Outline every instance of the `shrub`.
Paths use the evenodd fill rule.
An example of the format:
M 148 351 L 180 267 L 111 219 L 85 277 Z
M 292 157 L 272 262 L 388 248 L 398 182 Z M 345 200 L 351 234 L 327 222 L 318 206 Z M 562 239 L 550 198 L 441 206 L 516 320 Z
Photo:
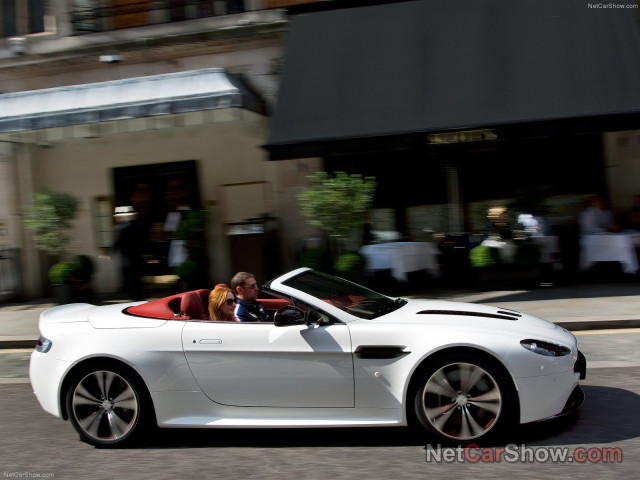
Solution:
M 366 263 L 365 257 L 360 254 L 355 252 L 351 252 L 340 255 L 335 265 L 335 269 L 339 272 L 344 273 L 359 273 L 363 271 Z
M 79 200 L 71 194 L 48 192 L 50 193 L 34 193 L 32 205 L 25 208 L 24 225 L 33 233 L 35 244 L 38 249 L 51 255 L 65 255 L 73 244 L 68 233 L 79 204 Z
M 48 273 L 49 278 L 52 284 L 57 285 L 79 283 L 88 283 L 94 271 L 94 266 L 92 261 L 87 255 L 78 255 L 74 261 L 58 262 L 51 267 Z
M 76 262 L 78 266 L 77 273 L 77 280 L 79 281 L 88 282 L 95 270 L 93 262 L 89 256 L 85 255 L 78 255 L 76 258 Z
M 498 249 L 488 246 L 480 245 L 471 249 L 469 254 L 471 266 L 476 267 L 487 267 L 499 265 L 502 263 Z
M 193 279 L 197 278 L 202 275 L 203 269 L 202 265 L 198 262 L 191 260 L 186 260 L 177 267 L 176 268 L 176 274 L 182 279 Z
M 55 285 L 71 284 L 76 281 L 78 271 L 82 267 L 76 262 L 58 262 L 51 267 L 48 273 L 51 283 Z
M 307 177 L 312 183 L 312 187 L 297 196 L 302 215 L 311 218 L 307 221 L 312 225 L 320 227 L 332 236 L 344 238 L 348 236 L 353 230 L 362 224 L 371 207 L 376 186 L 375 178 L 371 177 L 364 178 L 357 174 L 349 175 L 344 172 L 337 172 L 334 176 L 324 172 L 318 172 L 314 175 Z
M 330 265 L 330 255 L 328 250 L 323 248 L 312 248 L 303 252 L 300 261 L 300 266 L 311 268 L 317 270 L 324 271 L 329 269 Z

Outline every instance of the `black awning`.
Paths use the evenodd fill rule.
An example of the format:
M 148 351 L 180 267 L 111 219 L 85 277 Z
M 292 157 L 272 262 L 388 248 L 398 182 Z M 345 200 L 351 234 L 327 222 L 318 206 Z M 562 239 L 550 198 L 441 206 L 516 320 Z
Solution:
M 640 10 L 584 0 L 413 0 L 351 8 L 305 12 L 292 16 L 278 101 L 267 146 L 272 160 L 327 155 L 377 148 L 404 148 L 427 140 L 427 133 L 491 128 L 500 135 L 542 136 L 640 128 L 640 36 L 638 30 Z

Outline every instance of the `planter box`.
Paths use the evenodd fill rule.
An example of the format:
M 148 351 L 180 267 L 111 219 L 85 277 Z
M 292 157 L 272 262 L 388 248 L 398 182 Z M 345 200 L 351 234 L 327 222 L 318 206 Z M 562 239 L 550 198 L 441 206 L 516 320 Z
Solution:
M 58 284 L 52 285 L 55 298 L 58 304 L 61 305 L 70 303 L 89 302 L 93 299 L 93 290 L 90 282 L 85 283 L 73 284 Z
M 542 267 L 539 265 L 530 266 L 510 265 L 501 265 L 489 267 L 474 267 L 472 270 L 474 271 L 476 280 L 476 288 L 480 290 L 504 290 L 527 289 L 534 288 L 538 286 L 542 278 Z

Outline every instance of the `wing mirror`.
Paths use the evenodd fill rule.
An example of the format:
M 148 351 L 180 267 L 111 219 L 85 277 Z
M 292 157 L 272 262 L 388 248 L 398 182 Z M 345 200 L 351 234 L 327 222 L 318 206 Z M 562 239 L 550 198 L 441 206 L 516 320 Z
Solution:
M 301 309 L 297 307 L 293 306 L 285 306 L 278 309 L 275 314 L 274 319 L 274 326 L 285 326 L 302 325 L 306 324 L 305 312 Z

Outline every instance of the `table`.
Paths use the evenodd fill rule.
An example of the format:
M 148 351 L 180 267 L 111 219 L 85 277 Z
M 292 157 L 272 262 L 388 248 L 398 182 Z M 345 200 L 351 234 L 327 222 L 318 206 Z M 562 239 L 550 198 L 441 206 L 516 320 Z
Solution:
M 408 282 L 407 273 L 420 270 L 427 270 L 432 275 L 437 278 L 441 275 L 438 259 L 440 252 L 437 246 L 430 242 L 391 242 L 393 243 L 374 244 L 361 247 L 360 252 L 366 259 L 366 272 L 390 269 L 392 277 L 401 282 Z
M 637 273 L 639 269 L 638 260 L 636 253 L 636 246 L 640 246 L 640 232 L 632 231 L 627 231 L 619 233 L 600 233 L 582 236 L 580 240 L 580 270 L 588 270 L 595 262 L 620 262 L 624 273 L 633 274 Z
M 541 247 L 540 250 L 540 263 L 544 263 L 546 264 L 553 263 L 555 255 L 560 253 L 559 240 L 558 236 L 533 236 L 529 238 Z M 482 242 L 481 245 L 500 249 L 502 261 L 506 263 L 512 263 L 517 247 L 517 242 L 492 239 L 487 239 Z
M 553 263 L 555 258 L 558 253 L 559 255 L 561 251 L 560 248 L 559 237 L 555 236 L 545 235 L 547 236 L 532 236 L 531 239 L 536 243 L 541 246 L 541 255 L 540 262 L 546 264 Z

